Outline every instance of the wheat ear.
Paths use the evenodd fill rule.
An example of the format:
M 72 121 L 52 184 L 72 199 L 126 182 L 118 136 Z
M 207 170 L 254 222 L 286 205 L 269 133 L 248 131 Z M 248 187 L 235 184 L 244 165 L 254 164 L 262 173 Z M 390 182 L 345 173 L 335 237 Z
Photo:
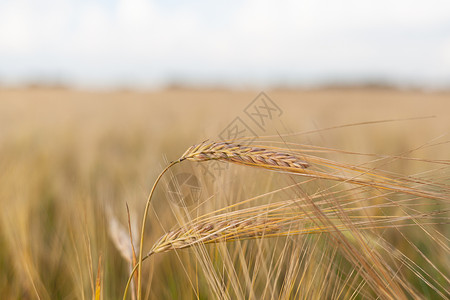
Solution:
M 275 151 L 263 148 L 246 146 L 224 142 L 210 142 L 206 141 L 190 147 L 181 157 L 179 161 L 187 160 L 196 161 L 220 160 L 240 164 L 271 169 L 281 169 L 285 168 L 304 169 L 310 166 L 308 163 L 292 154 Z
M 226 241 L 232 241 L 237 239 L 241 239 L 261 237 L 267 234 L 272 234 L 277 232 L 281 229 L 276 223 L 269 219 L 255 218 L 256 219 L 227 220 L 216 222 L 211 221 L 177 229 L 164 234 L 152 247 L 148 255 L 178 249 L 186 248 L 201 243 L 205 244 Z

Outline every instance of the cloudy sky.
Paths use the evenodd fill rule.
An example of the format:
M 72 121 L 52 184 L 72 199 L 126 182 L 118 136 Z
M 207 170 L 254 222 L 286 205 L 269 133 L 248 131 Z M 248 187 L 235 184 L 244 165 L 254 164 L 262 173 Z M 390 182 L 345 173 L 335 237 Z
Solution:
M 340 83 L 389 82 L 394 84 L 433 87 L 450 86 L 450 1 L 446 0 L 348 0 L 264 1 L 258 0 L 236 1 L 191 1 L 180 4 L 176 1 L 124 0 L 0 0 L 0 84 L 18 84 L 34 82 L 57 82 L 86 87 L 157 87 L 173 84 L 205 85 L 242 87 L 251 86 L 289 86 Z

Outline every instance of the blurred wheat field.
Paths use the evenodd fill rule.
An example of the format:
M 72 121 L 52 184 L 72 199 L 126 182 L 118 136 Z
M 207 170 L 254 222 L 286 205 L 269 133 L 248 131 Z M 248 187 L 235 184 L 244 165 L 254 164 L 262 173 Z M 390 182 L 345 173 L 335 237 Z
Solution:
M 205 167 L 188 162 L 175 166 L 157 188 L 147 224 L 144 248 L 146 252 L 165 233 L 212 215 L 226 221 L 229 213 L 260 206 L 260 211 L 238 215 L 244 219 L 286 201 L 311 197 L 328 218 L 333 218 L 340 208 L 330 199 L 361 210 L 348 217 L 373 221 L 382 216 L 417 216 L 407 220 L 410 225 L 400 224 L 387 228 L 378 228 L 370 222 L 370 234 L 360 233 L 367 246 L 365 261 L 374 262 L 374 273 L 393 272 L 405 285 L 398 289 L 413 298 L 450 298 L 449 220 L 450 148 L 448 143 L 450 128 L 450 93 L 361 88 L 303 90 L 273 90 L 266 93 L 282 111 L 262 128 L 253 123 L 244 111 L 260 92 L 256 91 L 201 90 L 174 89 L 156 92 L 95 92 L 40 88 L 34 89 L 0 89 L 0 295 L 5 299 L 95 299 L 95 290 L 100 290 L 102 299 L 119 299 L 122 295 L 131 269 L 117 243 L 128 247 L 126 203 L 130 207 L 131 224 L 140 224 L 147 195 L 156 177 L 169 161 L 177 159 L 187 148 L 208 138 L 214 140 L 238 117 L 260 137 L 254 143 L 275 146 L 310 145 L 315 148 L 299 147 L 307 153 L 350 166 L 362 166 L 406 179 L 419 177 L 422 181 L 410 180 L 411 187 L 438 194 L 437 199 L 354 186 L 350 182 L 338 183 L 313 180 L 233 165 L 223 170 L 217 170 L 208 162 Z M 356 266 L 334 243 L 333 236 L 318 224 L 294 229 L 319 228 L 309 234 L 291 235 L 287 229 L 287 235 L 206 244 L 154 255 L 143 264 L 143 298 L 158 299 L 226 298 L 233 299 L 344 299 L 351 298 L 362 299 L 383 298 L 364 276 L 370 276 L 370 267 Z M 188 207 L 176 206 L 167 194 L 170 178 L 179 173 L 195 174 L 201 185 L 200 202 Z M 352 245 L 361 245 L 357 226 L 339 236 Z M 111 237 L 111 220 L 116 220 L 114 231 L 123 233 L 122 240 Z M 298 189 L 284 190 L 292 184 L 303 184 Z M 331 225 L 346 226 L 345 221 L 339 220 Z M 368 125 L 363 122 L 392 120 Z M 294 213 L 309 215 L 310 211 L 301 210 Z M 96 277 L 101 279 L 101 287 L 96 287 Z M 283 210 L 283 218 L 294 212 Z M 138 242 L 137 230 L 133 235 L 134 242 Z M 244 202 L 258 196 L 257 202 Z M 284 136 L 295 132 L 303 132 L 294 136 Z M 384 269 L 376 269 L 378 260 Z M 280 218 L 279 210 L 272 218 Z

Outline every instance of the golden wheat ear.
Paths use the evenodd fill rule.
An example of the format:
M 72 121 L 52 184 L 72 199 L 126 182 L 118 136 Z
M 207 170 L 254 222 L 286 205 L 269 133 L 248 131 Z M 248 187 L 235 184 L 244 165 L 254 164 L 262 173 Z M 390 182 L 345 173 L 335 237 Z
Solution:
M 197 224 L 192 224 L 164 234 L 153 246 L 148 254 L 149 255 L 162 252 L 166 252 L 171 250 L 187 248 L 200 243 L 206 244 L 211 243 L 233 241 L 239 239 L 244 239 L 261 237 L 267 234 L 277 233 L 280 229 L 279 225 L 269 219 L 261 218 L 258 219 L 255 218 L 251 219 L 241 219 L 218 221 L 201 222 Z
M 192 146 L 180 157 L 179 161 L 188 160 L 200 162 L 203 161 L 214 160 L 218 160 L 236 163 L 246 165 L 271 169 L 304 169 L 310 166 L 307 162 L 290 153 L 280 152 L 263 148 L 246 146 L 224 142 L 210 142 L 206 141 L 199 144 Z

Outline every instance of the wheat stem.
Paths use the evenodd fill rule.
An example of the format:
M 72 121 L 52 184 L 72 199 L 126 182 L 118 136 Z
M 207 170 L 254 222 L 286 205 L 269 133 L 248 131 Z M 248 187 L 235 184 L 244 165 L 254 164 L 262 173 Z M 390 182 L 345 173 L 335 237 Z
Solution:
M 132 281 L 134 275 L 137 269 L 140 264 L 139 261 L 132 269 L 127 282 L 124 292 L 123 296 L 123 300 L 126 300 L 128 291 Z M 151 256 L 152 253 L 150 253 L 148 254 L 142 258 L 142 262 L 144 261 Z
M 154 191 L 158 183 L 166 171 L 171 167 L 177 163 L 181 161 L 179 160 L 170 163 L 159 175 L 154 183 L 149 195 L 148 198 L 145 208 L 143 219 L 142 221 L 141 234 L 139 253 L 138 266 L 138 295 L 137 299 L 140 300 L 141 298 L 141 286 L 142 268 L 143 246 L 145 230 L 145 225 L 147 218 L 149 208 Z

